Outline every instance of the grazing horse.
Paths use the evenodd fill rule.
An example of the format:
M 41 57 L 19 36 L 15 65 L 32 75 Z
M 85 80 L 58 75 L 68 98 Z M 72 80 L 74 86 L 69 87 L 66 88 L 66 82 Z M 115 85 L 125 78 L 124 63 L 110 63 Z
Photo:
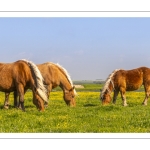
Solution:
M 110 95 L 112 91 L 114 91 L 113 100 L 114 105 L 116 102 L 117 97 L 119 92 L 120 92 L 122 100 L 123 100 L 123 106 L 127 106 L 125 93 L 127 92 L 125 91 L 133 91 L 139 89 L 143 84 L 145 91 L 145 98 L 142 104 L 145 105 L 147 105 L 147 101 L 149 96 L 150 96 L 150 68 L 145 67 L 141 67 L 136 69 L 130 70 L 123 70 L 121 69 L 113 71 L 106 80 L 105 84 L 100 95 L 100 99 L 102 100 L 102 104 L 104 105 L 110 103 L 111 99 L 111 97 Z
M 47 91 L 43 83 L 43 79 L 41 74 L 36 65 L 32 62 L 25 60 L 21 60 L 11 63 L 0 63 L 0 91 L 8 93 L 13 91 L 17 91 L 19 98 L 19 104 L 22 110 L 25 111 L 24 104 L 24 91 L 27 87 L 31 87 L 33 94 L 33 102 L 40 111 L 44 111 L 44 104 L 45 100 L 47 103 Z M 6 103 L 5 106 L 7 106 Z
M 76 105 L 75 98 L 76 94 L 75 87 L 74 87 L 71 79 L 66 69 L 59 65 L 60 64 L 55 64 L 50 62 L 46 62 L 48 63 L 38 64 L 37 66 L 41 73 L 44 79 L 44 84 L 46 85 L 48 94 L 48 98 L 49 98 L 51 90 L 57 87 L 57 86 L 61 86 L 60 87 L 63 91 L 64 97 L 63 95 L 64 100 L 68 106 L 74 106 Z M 9 92 L 5 93 L 5 102 L 8 106 L 9 93 L 7 93 Z M 17 102 L 17 94 L 18 93 L 14 92 L 14 104 L 16 108 Z M 4 106 L 5 108 L 5 103 Z

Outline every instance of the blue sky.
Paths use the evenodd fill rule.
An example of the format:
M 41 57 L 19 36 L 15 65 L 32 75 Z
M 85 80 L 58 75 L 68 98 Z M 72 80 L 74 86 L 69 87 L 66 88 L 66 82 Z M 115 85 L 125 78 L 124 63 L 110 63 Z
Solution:
M 90 18 L 88 17 L 82 18 L 64 17 L 57 18 L 53 17 L 43 18 L 35 17 L 37 18 L 7 18 L 3 17 L 5 18 L 0 18 L 0 48 L 1 50 L 0 61 L 5 63 L 9 62 L 13 62 L 20 59 L 27 59 L 37 63 L 51 62 L 58 63 L 68 70 L 72 80 L 90 80 L 101 79 L 105 80 L 112 71 L 119 68 L 126 69 L 131 69 L 136 68 L 141 66 L 145 66 L 150 67 L 150 18 L 127 18 L 119 17 L 115 18 L 111 17 L 109 18 L 105 17 L 99 18 L 94 17 Z

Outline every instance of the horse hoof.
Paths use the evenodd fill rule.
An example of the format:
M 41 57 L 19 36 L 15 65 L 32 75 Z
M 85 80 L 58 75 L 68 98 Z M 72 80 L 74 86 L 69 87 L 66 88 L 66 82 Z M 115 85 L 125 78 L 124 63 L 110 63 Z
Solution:
M 127 104 L 123 104 L 124 107 L 129 106 Z
M 48 106 L 49 105 L 44 105 L 44 108 L 47 108 Z
M 4 106 L 4 109 L 9 109 L 9 106 Z
M 13 107 L 16 109 L 18 109 L 18 107 L 16 106 Z
M 46 110 L 44 109 L 39 109 L 39 112 L 44 112 Z
M 146 103 L 142 103 L 143 106 L 147 106 L 147 104 Z

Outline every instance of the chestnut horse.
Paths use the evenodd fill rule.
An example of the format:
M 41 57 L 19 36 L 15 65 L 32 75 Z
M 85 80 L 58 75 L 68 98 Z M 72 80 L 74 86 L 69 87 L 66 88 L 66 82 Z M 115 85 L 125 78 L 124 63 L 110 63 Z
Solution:
M 110 103 L 111 99 L 111 97 L 110 95 L 112 91 L 114 91 L 113 100 L 114 105 L 116 102 L 117 97 L 119 92 L 120 92 L 123 103 L 123 106 L 127 106 L 126 97 L 125 95 L 126 91 L 133 91 L 139 89 L 143 84 L 145 91 L 145 98 L 142 104 L 145 105 L 147 105 L 147 101 L 149 96 L 150 96 L 150 68 L 145 67 L 141 67 L 136 69 L 130 70 L 123 70 L 121 69 L 113 71 L 109 76 L 106 81 L 102 91 L 100 95 L 100 99 L 102 100 L 102 104 L 104 105 Z
M 49 98 L 51 90 L 57 87 L 58 85 L 63 91 L 63 95 L 64 100 L 68 106 L 74 106 L 76 105 L 75 98 L 76 94 L 75 87 L 74 87 L 71 79 L 66 69 L 59 65 L 60 64 L 55 64 L 51 62 L 46 62 L 48 63 L 38 64 L 37 66 L 41 73 L 44 79 L 44 84 L 46 85 L 48 94 L 48 98 Z M 5 93 L 5 101 L 4 108 L 6 103 L 7 106 L 8 105 L 9 93 Z M 17 102 L 17 94 L 18 93 L 14 92 L 14 104 L 16 108 Z
M 43 79 L 41 74 L 36 65 L 32 62 L 25 60 L 21 60 L 11 63 L 0 63 L 0 91 L 4 92 L 8 92 L 17 91 L 19 98 L 19 103 L 21 107 L 22 110 L 25 111 L 24 102 L 24 90 L 28 87 L 30 86 L 32 90 L 33 94 L 33 102 L 40 111 L 43 111 L 44 109 L 44 104 L 45 100 L 47 103 L 47 91 L 43 83 Z

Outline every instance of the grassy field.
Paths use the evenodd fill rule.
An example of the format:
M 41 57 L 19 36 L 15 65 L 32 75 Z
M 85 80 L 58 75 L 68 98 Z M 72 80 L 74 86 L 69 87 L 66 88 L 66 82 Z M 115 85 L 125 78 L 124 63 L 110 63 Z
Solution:
M 25 96 L 25 104 L 26 112 L 13 108 L 13 95 L 10 96 L 10 109 L 8 110 L 3 109 L 4 97 L 4 93 L 0 92 L 0 133 L 150 133 L 150 101 L 147 106 L 142 106 L 141 104 L 144 98 L 144 93 L 142 87 L 139 91 L 131 92 L 126 92 L 128 106 L 124 108 L 119 94 L 116 105 L 111 104 L 107 106 L 102 106 L 101 102 L 99 99 L 100 94 L 99 89 L 103 86 L 99 84 L 85 84 L 83 89 L 77 89 L 78 96 L 76 99 L 76 107 L 73 108 L 67 107 L 63 99 L 63 95 L 62 91 L 58 88 L 51 92 L 51 96 L 49 101 L 49 105 L 44 112 L 39 112 L 33 104 L 32 101 L 32 94 L 29 90 Z

